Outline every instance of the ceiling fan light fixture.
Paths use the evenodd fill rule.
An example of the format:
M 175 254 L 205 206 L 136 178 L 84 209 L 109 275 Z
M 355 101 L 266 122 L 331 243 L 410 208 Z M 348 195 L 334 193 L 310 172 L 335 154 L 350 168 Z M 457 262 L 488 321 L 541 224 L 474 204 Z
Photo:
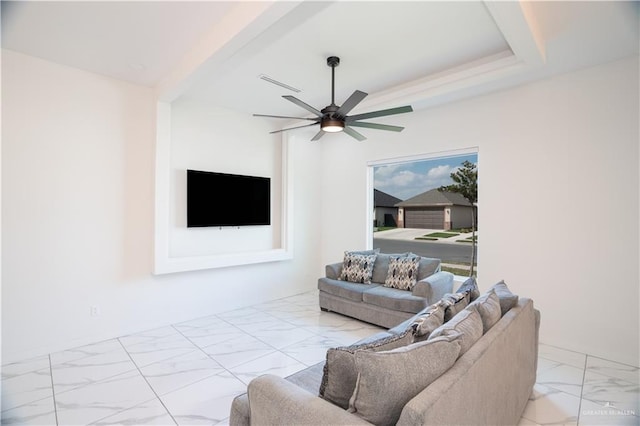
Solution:
M 341 120 L 330 118 L 323 118 L 321 121 L 321 129 L 326 132 L 332 133 L 341 132 L 344 128 L 344 122 Z

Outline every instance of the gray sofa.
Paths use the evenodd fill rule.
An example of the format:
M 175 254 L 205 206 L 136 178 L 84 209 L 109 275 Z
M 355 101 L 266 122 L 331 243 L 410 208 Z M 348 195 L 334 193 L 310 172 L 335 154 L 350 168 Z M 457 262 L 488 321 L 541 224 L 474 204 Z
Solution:
M 439 377 L 422 389 L 402 407 L 396 425 L 518 425 L 536 379 L 538 336 L 540 313 L 534 309 L 532 300 L 520 297 L 516 303 Z M 362 418 L 318 396 L 318 391 L 322 378 L 324 361 L 284 379 L 273 375 L 261 376 L 250 382 L 247 393 L 235 398 L 231 407 L 230 424 L 234 426 L 249 425 L 342 425 L 371 424 Z M 407 328 L 408 320 L 388 332 L 398 333 Z M 374 402 L 383 401 L 388 397 L 383 387 Z
M 343 266 L 342 262 L 326 265 L 326 276 L 318 279 L 319 299 L 319 305 L 322 310 L 335 312 L 374 324 L 389 328 L 411 317 L 423 309 L 439 300 L 447 293 L 453 292 L 453 274 L 446 272 L 440 271 L 440 259 L 420 257 L 417 278 L 417 283 L 411 291 L 390 288 L 383 285 L 387 276 L 390 258 L 399 255 L 378 253 L 374 263 L 371 284 L 355 283 L 339 280 Z

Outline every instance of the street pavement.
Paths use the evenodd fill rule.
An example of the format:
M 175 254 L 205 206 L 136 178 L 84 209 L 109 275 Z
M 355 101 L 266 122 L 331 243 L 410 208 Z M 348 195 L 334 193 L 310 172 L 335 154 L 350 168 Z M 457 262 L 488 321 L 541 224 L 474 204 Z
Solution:
M 441 239 L 437 241 L 423 240 L 417 240 L 414 238 L 434 232 L 442 232 L 442 230 L 414 229 L 399 228 L 385 231 L 375 232 L 373 236 L 373 247 L 378 248 L 384 253 L 397 253 L 410 251 L 420 256 L 438 258 L 444 263 L 453 262 L 469 262 L 472 248 L 470 243 L 458 243 L 456 240 L 470 237 L 472 233 L 462 234 L 456 237 Z

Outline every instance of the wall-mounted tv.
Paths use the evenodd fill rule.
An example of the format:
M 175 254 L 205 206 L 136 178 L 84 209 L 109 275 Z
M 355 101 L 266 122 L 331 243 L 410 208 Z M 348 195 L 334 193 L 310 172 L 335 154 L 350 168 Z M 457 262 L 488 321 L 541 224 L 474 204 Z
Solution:
M 191 170 L 187 170 L 187 227 L 211 227 L 234 226 L 270 225 L 270 178 Z

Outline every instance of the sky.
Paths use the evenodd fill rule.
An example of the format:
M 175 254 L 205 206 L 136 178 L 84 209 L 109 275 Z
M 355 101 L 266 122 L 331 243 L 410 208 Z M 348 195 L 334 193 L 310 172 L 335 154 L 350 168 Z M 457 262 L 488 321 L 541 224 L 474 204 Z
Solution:
M 374 168 L 374 188 L 403 200 L 407 199 L 434 188 L 453 183 L 449 175 L 459 169 L 465 160 L 477 165 L 477 154 L 467 154 L 462 156 L 435 158 L 405 163 L 379 166 Z

